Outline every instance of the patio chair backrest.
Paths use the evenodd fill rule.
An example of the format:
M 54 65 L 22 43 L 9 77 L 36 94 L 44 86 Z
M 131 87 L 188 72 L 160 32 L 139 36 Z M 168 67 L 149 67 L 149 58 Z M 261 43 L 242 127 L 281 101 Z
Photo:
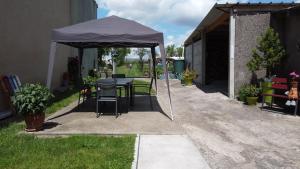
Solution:
M 124 74 L 112 74 L 112 78 L 126 78 L 126 75 Z
M 113 81 L 102 83 L 97 83 L 96 89 L 97 93 L 97 96 L 100 97 L 117 97 L 117 91 L 116 82 L 115 80 L 111 80 Z
M 288 85 L 287 81 L 288 82 L 287 78 L 281 78 L 275 77 L 277 78 L 273 78 L 272 80 L 273 84 L 272 82 L 272 88 L 275 89 L 284 90 L 288 90 Z

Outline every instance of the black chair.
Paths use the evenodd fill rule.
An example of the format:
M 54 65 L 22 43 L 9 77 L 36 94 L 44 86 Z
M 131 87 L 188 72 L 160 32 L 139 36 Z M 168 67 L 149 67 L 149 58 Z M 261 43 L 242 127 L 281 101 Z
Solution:
M 115 102 L 115 112 L 116 118 L 117 118 L 119 114 L 118 111 L 118 100 L 117 91 L 116 82 L 113 78 L 112 81 L 104 83 L 97 83 L 96 88 L 97 97 L 96 100 L 96 108 L 97 118 L 104 113 L 99 113 L 99 102 Z
M 126 75 L 124 74 L 112 74 L 112 78 L 126 78 Z M 122 87 L 117 87 L 117 88 L 119 92 L 119 97 L 121 97 L 122 91 Z

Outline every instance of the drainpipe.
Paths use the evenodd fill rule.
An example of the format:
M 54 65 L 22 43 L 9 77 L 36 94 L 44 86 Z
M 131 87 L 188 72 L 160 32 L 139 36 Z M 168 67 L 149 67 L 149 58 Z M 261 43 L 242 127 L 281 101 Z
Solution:
M 230 14 L 230 23 L 229 40 L 229 74 L 228 89 L 229 97 L 232 99 L 236 98 L 235 97 L 235 72 L 234 68 L 235 60 L 235 36 L 236 30 L 235 32 L 236 24 L 236 18 L 235 9 L 231 9 Z

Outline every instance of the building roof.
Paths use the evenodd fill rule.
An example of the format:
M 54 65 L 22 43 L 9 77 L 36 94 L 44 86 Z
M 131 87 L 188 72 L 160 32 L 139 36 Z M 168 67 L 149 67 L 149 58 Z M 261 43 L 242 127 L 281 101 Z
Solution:
M 258 2 L 260 3 L 232 3 L 220 4 L 216 3 L 200 23 L 186 40 L 185 39 L 184 45 L 186 46 L 193 42 L 193 41 L 201 39 L 201 32 L 207 27 L 215 22 L 218 18 L 222 17 L 222 15 L 227 14 L 229 18 L 229 14 L 232 10 L 234 13 L 243 12 L 274 12 L 289 9 L 300 6 L 300 3 L 293 3 L 295 2 L 289 3 L 264 3 Z

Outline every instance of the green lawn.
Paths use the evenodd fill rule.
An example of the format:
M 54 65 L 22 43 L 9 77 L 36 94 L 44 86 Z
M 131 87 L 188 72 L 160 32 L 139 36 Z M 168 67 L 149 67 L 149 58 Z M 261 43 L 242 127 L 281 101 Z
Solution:
M 119 74 L 125 74 L 127 78 L 128 77 L 146 77 L 149 75 L 145 75 L 145 72 L 149 72 L 149 64 L 144 64 L 144 68 L 143 71 L 140 70 L 137 63 L 132 63 L 132 67 L 131 69 L 127 67 L 127 65 L 118 66 L 116 70 L 116 73 Z
M 150 88 L 144 87 L 136 87 L 135 90 L 136 93 L 148 93 L 149 89 Z M 134 79 L 133 84 L 140 84 L 138 85 L 142 84 L 149 85 L 150 83 L 146 81 L 140 80 L 135 80 Z M 154 82 L 152 87 L 153 87 L 151 90 L 151 95 L 154 95 L 155 93 L 154 86 Z M 123 98 L 125 95 L 125 90 L 126 89 L 122 88 L 122 91 L 121 94 Z
M 7 126 L 0 126 L 0 169 L 41 169 L 39 168 L 47 169 L 91 169 L 130 169 L 134 154 L 134 147 L 135 137 L 133 136 L 116 137 L 92 136 L 77 136 L 50 138 L 38 138 L 32 135 L 18 134 L 24 127 L 24 125 L 19 123 L 14 123 Z

